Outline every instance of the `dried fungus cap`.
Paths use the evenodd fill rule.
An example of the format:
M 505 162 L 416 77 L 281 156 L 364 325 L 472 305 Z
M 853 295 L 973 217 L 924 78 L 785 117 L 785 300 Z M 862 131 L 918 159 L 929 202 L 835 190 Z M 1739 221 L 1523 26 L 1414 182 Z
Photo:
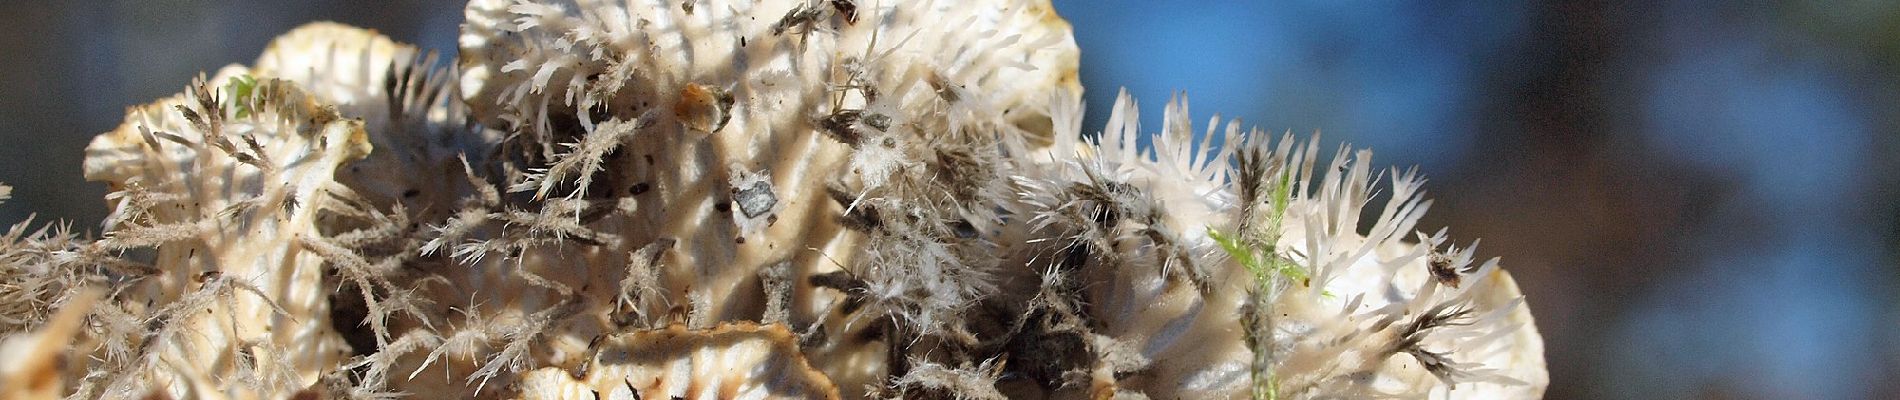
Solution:
M 1035 143 L 1048 144 L 1050 131 L 1046 106 L 1051 92 L 1082 93 L 1077 76 L 1079 53 L 1068 25 L 1046 1 L 925 1 L 893 2 L 776 0 L 754 1 L 623 2 L 474 0 L 469 4 L 461 38 L 461 89 L 475 113 L 491 126 L 522 126 L 532 135 L 546 135 L 551 118 L 565 114 L 588 121 L 594 116 L 574 111 L 599 109 L 627 118 L 642 116 L 644 109 L 673 105 L 681 92 L 696 85 L 731 90 L 738 96 L 740 129 L 785 129 L 788 117 L 802 119 L 821 105 L 804 103 L 840 94 L 843 108 L 865 108 L 879 94 L 852 93 L 850 89 L 865 87 L 900 98 L 907 108 L 930 100 L 909 93 L 931 93 L 930 97 L 977 93 L 989 102 L 980 111 L 1001 117 L 1037 135 Z M 682 113 L 682 121 L 701 128 L 713 126 L 692 113 Z
M 113 377 L 107 394 L 122 395 L 152 387 L 178 397 L 193 393 L 273 393 L 306 387 L 332 368 L 348 349 L 328 323 L 328 291 L 322 286 L 322 258 L 302 250 L 301 240 L 318 235 L 318 213 L 331 206 L 337 168 L 368 155 L 371 147 L 360 122 L 338 114 L 335 107 L 310 96 L 292 82 L 254 75 L 244 67 L 230 66 L 208 81 L 201 79 L 182 94 L 128 110 L 127 123 L 94 139 L 87 149 L 85 178 L 108 183 L 115 190 L 101 245 L 108 249 L 157 248 L 153 265 L 159 272 L 118 297 L 136 313 L 147 313 L 159 328 L 145 335 L 135 361 L 121 361 L 121 353 L 102 358 L 112 362 L 130 362 L 139 367 Z M 243 363 L 231 359 L 238 353 L 249 355 Z
M 729 323 L 708 329 L 689 329 L 678 324 L 661 329 L 615 334 L 599 339 L 592 357 L 582 367 L 580 379 L 566 369 L 550 367 L 527 372 L 522 381 L 520 396 L 525 399 L 568 399 L 585 398 L 618 399 L 666 398 L 721 399 L 839 399 L 839 391 L 826 376 L 809 365 L 796 345 L 796 337 L 780 324 Z
M 1137 145 L 1141 132 L 1134 101 L 1125 94 L 1117 101 L 1099 142 L 1057 142 L 1054 149 L 1074 149 L 1075 159 L 1053 155 L 1016 169 L 1023 189 L 1016 213 L 1032 216 L 1028 244 L 1049 236 L 1070 259 L 1044 262 L 1053 270 L 1072 269 L 1072 274 L 1044 272 L 1040 297 L 1077 291 L 1078 319 L 1089 318 L 1085 342 L 1087 389 L 1094 396 L 1140 395 L 1155 398 L 1243 398 L 1258 383 L 1251 374 L 1258 354 L 1266 354 L 1282 398 L 1424 397 L 1429 398 L 1535 398 L 1547 384 L 1542 344 L 1516 285 L 1494 260 L 1472 264 L 1472 248 L 1441 250 L 1445 234 L 1413 236 L 1419 219 L 1428 208 L 1417 173 L 1390 171 L 1389 183 L 1373 171 L 1370 152 L 1341 149 L 1328 165 L 1316 168 L 1317 143 L 1284 137 L 1276 141 L 1258 130 L 1243 135 L 1235 122 L 1222 126 L 1217 118 L 1203 135 L 1188 124 L 1186 99 L 1171 101 L 1152 147 Z M 1270 340 L 1249 339 L 1249 320 L 1262 320 Z M 1029 245 L 1012 260 L 1032 260 L 1051 251 Z M 1064 113 L 1057 126 L 1075 126 L 1076 113 Z M 1369 201 L 1376 191 L 1392 194 L 1383 204 Z M 1045 308 L 1061 317 L 1061 303 Z M 1361 216 L 1375 217 L 1367 230 Z M 1260 292 L 1269 301 L 1252 304 Z M 1044 383 L 1055 388 L 1069 378 Z M 1274 289 L 1262 292 L 1262 278 Z
M 972 2 L 758 1 L 533 1 L 479 0 L 469 3 L 461 38 L 460 89 L 477 121 L 511 134 L 500 148 L 525 162 L 509 166 L 527 179 L 510 179 L 510 191 L 529 192 L 544 212 L 562 204 L 613 201 L 621 206 L 583 228 L 614 240 L 581 255 L 536 249 L 520 254 L 528 268 L 589 297 L 616 298 L 613 287 L 586 284 L 578 270 L 619 281 L 629 256 L 650 243 L 669 241 L 658 279 L 634 282 L 687 310 L 689 323 L 760 319 L 768 300 L 757 284 L 762 268 L 788 262 L 792 289 L 784 308 L 794 326 L 819 326 L 835 338 L 865 327 L 874 318 L 835 312 L 846 296 L 837 290 L 812 286 L 805 277 L 869 266 L 866 247 L 900 250 L 927 247 L 930 257 L 978 258 L 978 245 L 865 244 L 864 233 L 842 226 L 834 186 L 847 201 L 895 181 L 942 204 L 960 200 L 987 217 L 995 211 L 981 206 L 1002 195 L 943 199 L 942 169 L 926 169 L 939 147 L 958 148 L 967 166 L 994 167 L 996 135 L 1043 147 L 1052 142 L 1051 99 L 1079 99 L 1078 53 L 1069 28 L 1046 2 L 993 0 Z M 912 306 L 934 331 L 957 324 L 955 311 L 978 301 L 988 263 L 969 268 L 908 257 L 907 262 L 944 271 L 886 267 L 879 277 L 933 282 L 929 290 L 888 290 L 879 297 L 930 297 L 873 301 L 874 314 Z M 839 343 L 811 350 L 811 357 L 848 391 L 884 384 L 883 342 Z M 514 297 L 524 308 L 558 303 L 563 296 L 518 282 L 481 282 L 459 286 L 530 294 Z M 560 364 L 586 336 L 551 334 L 549 364 Z M 969 185 L 1001 194 L 1000 178 Z M 467 300 L 467 292 L 437 296 L 450 305 Z
M 115 130 L 96 136 L 87 148 L 83 174 L 88 180 L 106 182 L 116 189 L 137 183 L 154 190 L 170 190 L 182 195 L 198 195 L 228 203 L 250 190 L 275 190 L 243 186 L 267 177 L 279 184 L 309 182 L 323 185 L 337 166 L 362 158 L 372 149 L 359 121 L 353 121 L 338 113 L 335 106 L 312 97 L 296 84 L 286 81 L 275 82 L 242 66 L 231 65 L 212 77 L 193 84 L 187 92 L 127 110 L 127 121 Z M 187 182 L 193 173 L 233 171 L 229 180 Z
M 484 153 L 480 144 L 494 141 L 467 126 L 465 108 L 454 90 L 455 71 L 434 52 L 426 53 L 408 44 L 398 43 L 375 31 L 331 22 L 317 22 L 303 25 L 274 39 L 256 62 L 252 74 L 294 81 L 315 97 L 335 106 L 338 114 L 361 120 L 376 151 L 339 171 L 337 179 L 377 207 L 386 209 L 399 203 L 411 208 L 427 208 L 438 215 L 449 212 L 453 203 L 471 190 L 463 183 L 460 157 L 474 157 L 477 164 Z
M 367 125 L 380 125 L 388 120 L 386 79 L 393 68 L 406 67 L 417 51 L 412 46 L 397 43 L 375 31 L 331 22 L 315 22 L 298 27 L 272 40 L 253 66 L 252 73 L 296 82 L 312 95 L 337 106 L 340 114 L 364 119 Z

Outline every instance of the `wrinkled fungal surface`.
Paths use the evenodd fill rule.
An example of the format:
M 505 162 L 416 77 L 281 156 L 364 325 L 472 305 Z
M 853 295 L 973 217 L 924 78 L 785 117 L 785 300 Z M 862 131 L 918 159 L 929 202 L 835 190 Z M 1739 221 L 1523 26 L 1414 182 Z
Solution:
M 544 367 L 524 375 L 520 395 L 527 398 L 567 399 L 596 397 L 629 399 L 638 398 L 715 398 L 719 399 L 762 398 L 837 399 L 839 392 L 826 376 L 808 365 L 798 348 L 797 337 L 782 324 L 758 325 L 748 321 L 695 330 L 678 325 L 655 329 L 611 334 L 594 339 L 590 357 L 573 372 Z
M 113 189 L 98 239 L 24 222 L 0 236 L 0 393 L 10 398 L 1106 398 L 1537 398 L 1548 384 L 1541 339 L 1517 285 L 1501 266 L 1416 225 L 1429 206 L 1417 171 L 1375 168 L 1368 150 L 1321 152 L 1315 140 L 1270 135 L 1216 119 L 1196 130 L 1183 97 L 1170 100 L 1158 130 L 1142 130 L 1135 100 L 1121 95 L 1101 129 L 1082 128 L 1077 49 L 1067 23 L 1044 1 L 685 0 L 473 0 L 454 56 L 420 50 L 363 29 L 314 23 L 278 37 L 253 66 L 229 66 L 192 82 L 178 95 L 128 109 L 125 123 L 86 148 L 85 177 Z

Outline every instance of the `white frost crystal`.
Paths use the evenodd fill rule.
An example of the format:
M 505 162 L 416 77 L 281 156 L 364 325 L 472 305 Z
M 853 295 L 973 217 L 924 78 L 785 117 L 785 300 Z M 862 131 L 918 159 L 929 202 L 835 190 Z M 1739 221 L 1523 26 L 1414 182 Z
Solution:
M 114 188 L 102 240 L 16 227 L 0 244 L 0 326 L 8 335 L 0 395 L 81 397 L 272 398 L 311 394 L 327 397 L 738 398 L 1536 398 L 1547 384 L 1540 339 L 1517 286 L 1499 264 L 1415 229 L 1427 207 L 1417 173 L 1374 170 L 1368 151 L 1339 150 L 1323 168 L 1317 144 L 1214 122 L 1195 133 L 1183 98 L 1172 101 L 1152 146 L 1140 146 L 1135 101 L 1123 95 L 1100 135 L 1083 135 L 1076 46 L 1067 25 L 1044 1 L 471 1 L 454 65 L 372 32 L 329 23 L 310 24 L 276 40 L 254 67 L 231 66 L 176 97 L 130 110 L 126 125 L 100 136 L 87 151 L 86 176 Z M 24 350 L 69 336 L 71 349 Z

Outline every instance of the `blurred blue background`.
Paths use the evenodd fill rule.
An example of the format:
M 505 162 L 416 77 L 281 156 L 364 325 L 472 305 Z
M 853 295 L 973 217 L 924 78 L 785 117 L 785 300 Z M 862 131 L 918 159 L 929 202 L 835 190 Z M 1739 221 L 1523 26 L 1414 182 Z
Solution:
M 1188 92 L 1197 125 L 1216 113 L 1274 132 L 1323 133 L 1324 149 L 1343 142 L 1376 149 L 1380 166 L 1421 166 L 1437 203 L 1421 228 L 1452 227 L 1457 242 L 1484 238 L 1481 256 L 1500 256 L 1522 284 L 1547 341 L 1553 399 L 1606 398 L 1900 399 L 1900 299 L 1896 295 L 1900 163 L 1900 3 L 1888 1 L 1575 1 L 1374 3 L 1361 1 L 1179 2 L 1062 0 L 1055 7 L 1073 23 L 1082 51 L 1090 130 L 1098 129 L 1119 87 L 1142 99 L 1147 129 L 1159 127 L 1161 106 L 1176 91 Z M 8 1 L 0 4 L 0 180 L 16 186 L 15 199 L 0 207 L 0 224 L 21 221 L 34 210 L 45 220 L 97 221 L 103 216 L 102 187 L 81 181 L 78 164 L 87 139 L 118 124 L 124 108 L 178 92 L 198 71 L 251 61 L 272 36 L 307 21 L 326 19 L 375 28 L 403 41 L 451 52 L 461 13 L 457 2 L 399 0 L 378 2 L 153 0 L 149 1 Z

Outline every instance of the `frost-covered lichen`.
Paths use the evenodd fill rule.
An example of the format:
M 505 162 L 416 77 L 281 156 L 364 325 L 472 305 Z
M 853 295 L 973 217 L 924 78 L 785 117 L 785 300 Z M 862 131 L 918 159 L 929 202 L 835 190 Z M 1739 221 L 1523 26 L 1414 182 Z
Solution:
M 130 110 L 127 123 L 88 147 L 86 177 L 112 185 L 111 214 L 98 241 L 17 225 L 0 243 L 0 328 L 13 335 L 2 353 L 10 360 L 67 359 L 0 371 L 0 394 L 58 377 L 44 393 L 88 397 L 282 397 L 301 392 L 329 397 L 888 398 L 1532 398 L 1546 383 L 1540 338 L 1517 288 L 1495 259 L 1475 264 L 1472 247 L 1448 247 L 1445 231 L 1424 235 L 1415 226 L 1427 207 L 1416 172 L 1374 172 L 1368 151 L 1337 150 L 1324 167 L 1315 141 L 1272 136 L 1216 120 L 1196 133 L 1183 98 L 1172 100 L 1152 146 L 1141 146 L 1135 102 L 1123 94 L 1102 131 L 1083 131 L 1075 45 L 1067 25 L 1045 2 L 969 1 L 471 1 L 454 63 L 361 29 L 315 23 L 278 38 L 253 67 L 230 66 L 174 97 Z M 21 345 L 69 337 L 72 347 L 24 351 Z M 74 314 L 53 314 L 65 304 L 90 304 Z

